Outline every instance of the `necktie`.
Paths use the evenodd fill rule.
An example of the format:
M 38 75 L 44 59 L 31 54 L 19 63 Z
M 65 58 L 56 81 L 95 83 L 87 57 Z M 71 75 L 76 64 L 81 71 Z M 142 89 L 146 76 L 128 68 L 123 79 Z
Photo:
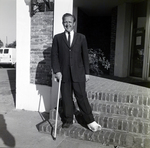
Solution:
M 68 43 L 70 47 L 70 32 L 68 32 Z

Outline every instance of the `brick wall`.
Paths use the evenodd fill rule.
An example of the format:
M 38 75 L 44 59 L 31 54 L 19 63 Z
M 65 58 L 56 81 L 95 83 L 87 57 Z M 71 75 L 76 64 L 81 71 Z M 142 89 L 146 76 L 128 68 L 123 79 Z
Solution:
M 117 7 L 112 10 L 111 27 L 111 34 L 110 49 L 110 63 L 111 67 L 110 65 L 110 72 L 109 70 L 110 75 L 114 75 L 114 66 L 115 60 L 114 62 L 115 58 L 115 49 L 116 35 L 117 20 Z
M 46 85 L 50 86 L 52 85 L 51 76 L 52 78 L 51 68 L 51 64 L 50 59 L 52 42 L 53 34 L 53 12 L 51 11 L 47 12 L 39 12 L 32 16 L 31 21 L 31 42 L 30 61 L 30 82 L 36 84 Z

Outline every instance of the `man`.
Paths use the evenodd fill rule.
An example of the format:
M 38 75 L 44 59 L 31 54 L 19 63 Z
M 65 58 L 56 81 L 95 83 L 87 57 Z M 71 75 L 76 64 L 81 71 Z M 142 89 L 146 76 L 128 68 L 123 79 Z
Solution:
M 84 119 L 87 124 L 87 125 L 92 131 L 96 131 L 101 129 L 101 126 L 95 122 L 93 116 L 91 108 L 86 95 L 85 86 L 85 82 L 89 80 L 89 70 L 88 53 L 87 44 L 85 36 L 81 34 L 77 33 L 74 32 L 74 28 L 76 19 L 73 15 L 67 13 L 63 15 L 62 19 L 62 23 L 64 27 L 65 31 L 62 33 L 56 35 L 53 40 L 52 51 L 52 66 L 55 76 L 58 80 L 62 79 L 61 90 L 62 100 L 64 115 L 64 120 L 62 126 L 64 128 L 68 128 L 73 122 L 74 107 L 73 98 L 73 92 L 75 96 L 76 97 L 79 108 L 83 115 Z

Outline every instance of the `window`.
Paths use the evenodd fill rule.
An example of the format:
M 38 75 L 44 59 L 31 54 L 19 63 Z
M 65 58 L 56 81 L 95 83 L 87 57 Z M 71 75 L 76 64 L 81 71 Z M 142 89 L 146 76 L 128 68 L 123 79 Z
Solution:
M 4 49 L 4 54 L 7 54 L 9 51 L 9 49 Z
M 4 53 L 3 52 L 2 48 L 1 50 L 0 48 L 0 54 Z

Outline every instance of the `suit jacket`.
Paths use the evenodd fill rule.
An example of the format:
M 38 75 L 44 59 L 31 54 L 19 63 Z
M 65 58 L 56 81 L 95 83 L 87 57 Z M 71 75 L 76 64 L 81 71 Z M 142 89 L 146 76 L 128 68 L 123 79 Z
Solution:
M 54 73 L 61 72 L 62 74 L 62 82 L 65 82 L 70 81 L 71 77 L 74 82 L 84 82 L 85 80 L 85 74 L 89 74 L 89 62 L 88 55 L 87 42 L 85 36 L 79 33 L 74 33 L 74 36 L 73 41 L 71 47 L 68 45 L 66 37 L 65 32 L 64 32 L 54 36 L 52 47 L 51 60 L 52 58 L 52 68 Z

